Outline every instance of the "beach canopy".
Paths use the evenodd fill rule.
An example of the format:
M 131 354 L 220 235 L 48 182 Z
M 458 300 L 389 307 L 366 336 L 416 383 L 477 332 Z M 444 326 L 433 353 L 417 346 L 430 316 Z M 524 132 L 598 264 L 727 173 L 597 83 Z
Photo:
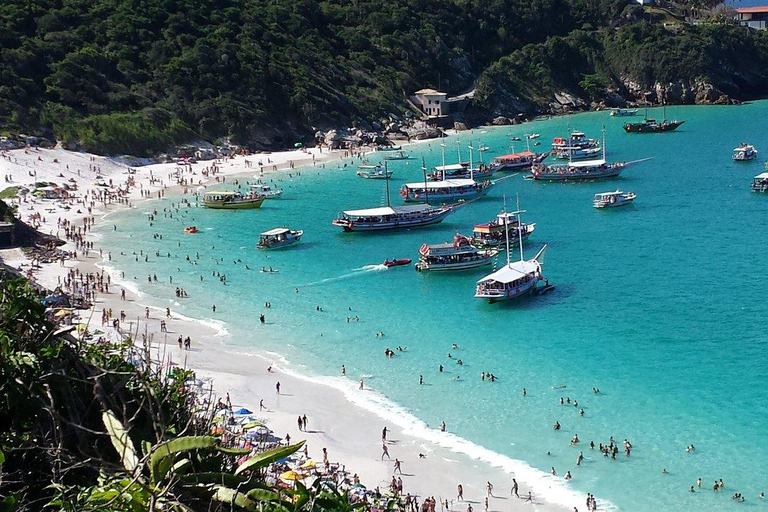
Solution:
M 313 459 L 309 459 L 303 463 L 300 467 L 305 469 L 312 468 L 316 467 L 317 464 L 316 461 L 312 460 Z
M 253 414 L 251 413 L 253 412 L 244 407 L 234 411 L 234 414 L 241 415 Z
M 243 430 L 246 430 L 257 427 L 262 425 L 262 423 L 258 421 L 250 421 L 242 425 Z
M 306 478 L 306 476 L 293 470 L 290 470 L 285 472 L 280 475 L 280 479 L 284 480 L 293 481 L 302 480 Z

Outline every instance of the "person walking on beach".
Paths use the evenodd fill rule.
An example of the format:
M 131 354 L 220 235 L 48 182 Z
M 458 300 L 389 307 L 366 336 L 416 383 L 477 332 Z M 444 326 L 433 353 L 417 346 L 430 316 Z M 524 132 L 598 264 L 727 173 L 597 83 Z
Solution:
M 460 484 L 458 484 L 457 489 L 457 500 L 463 501 L 463 486 Z
M 493 486 L 491 482 L 489 481 L 488 480 L 486 486 L 487 496 L 493 496 Z
M 383 460 L 384 456 L 391 460 L 391 457 L 389 453 L 388 454 L 388 449 L 386 444 L 382 444 L 382 451 L 381 460 Z
M 298 416 L 298 428 L 301 432 L 303 429 L 303 424 L 302 417 L 300 416 Z
M 360 378 L 359 385 L 359 389 L 362 390 L 364 389 L 364 382 L 363 378 Z
M 387 431 L 388 433 L 388 428 L 385 426 L 382 431 L 382 441 L 383 443 L 386 441 Z
M 276 394 L 280 395 L 280 390 L 281 386 L 279 381 L 277 381 L 276 386 Z
M 307 429 L 307 422 L 308 422 L 306 414 L 305 413 L 302 417 L 303 429 L 306 433 Z
M 528 502 L 533 503 L 532 500 L 532 495 L 530 491 L 529 490 L 528 495 L 525 501 L 527 504 Z
M 401 463 L 396 457 L 394 464 L 394 471 L 392 472 L 399 472 L 402 476 Z
M 515 497 L 519 498 L 519 496 L 518 492 L 519 488 L 518 483 L 517 483 L 515 478 L 512 479 L 513 486 L 512 484 L 511 494 L 513 494 L 516 496 Z

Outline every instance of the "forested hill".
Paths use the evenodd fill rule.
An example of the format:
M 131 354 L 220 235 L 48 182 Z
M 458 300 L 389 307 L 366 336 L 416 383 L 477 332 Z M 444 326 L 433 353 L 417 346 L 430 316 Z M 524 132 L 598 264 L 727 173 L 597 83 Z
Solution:
M 563 93 L 585 101 L 614 101 L 652 89 L 658 83 L 679 82 L 680 94 L 669 96 L 668 101 L 696 102 L 704 84 L 713 86 L 707 99 L 718 98 L 721 91 L 739 99 L 764 94 L 768 88 L 768 37 L 724 22 L 693 26 L 660 11 L 656 20 L 632 0 L 16 0 L 0 2 L 0 131 L 45 132 L 95 151 L 147 154 L 184 140 L 230 136 L 237 142 L 256 146 L 293 143 L 296 137 L 311 137 L 316 128 L 370 121 L 405 111 L 407 95 L 422 87 L 434 87 L 456 94 L 477 86 L 477 97 L 467 116 L 479 122 L 501 115 L 552 110 Z

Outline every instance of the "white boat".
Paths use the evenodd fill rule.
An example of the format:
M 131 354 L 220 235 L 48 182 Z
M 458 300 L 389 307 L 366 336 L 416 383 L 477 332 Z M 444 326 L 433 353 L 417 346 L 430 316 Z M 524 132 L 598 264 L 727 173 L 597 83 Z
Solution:
M 556 152 L 558 150 L 564 148 L 575 148 L 575 147 L 584 149 L 598 147 L 599 145 L 599 140 L 587 138 L 583 132 L 579 132 L 573 131 L 569 138 L 563 137 L 557 137 L 553 139 L 552 150 Z
M 478 224 L 474 226 L 472 235 L 469 241 L 471 245 L 480 248 L 490 248 L 503 249 L 508 239 L 510 247 L 520 242 L 520 239 L 526 240 L 535 229 L 535 223 L 523 223 L 521 226 L 519 217 L 512 212 L 505 211 L 498 214 L 497 217 L 488 223 Z
M 507 262 L 503 267 L 476 282 L 475 298 L 487 299 L 490 303 L 514 299 L 532 293 L 539 292 L 539 283 L 544 279 L 541 273 L 541 264 L 540 259 L 547 247 L 545 244 L 535 256 L 529 260 L 524 259 L 522 244 L 520 246 L 520 261 L 510 262 L 510 250 L 507 242 Z M 548 282 L 541 290 L 545 291 L 549 287 Z M 519 216 L 523 211 L 512 212 Z
M 567 146 L 569 147 L 562 147 L 552 152 L 553 155 L 558 159 L 572 160 L 587 159 L 592 159 L 599 156 L 602 150 L 599 146 L 591 147 Z
M 613 108 L 610 113 L 610 116 L 616 117 L 620 117 L 633 116 L 637 114 L 638 110 L 637 108 L 633 109 L 619 108 Z
M 527 137 L 526 138 L 530 140 L 539 138 L 540 136 L 541 135 L 537 133 L 533 133 L 525 136 Z
M 380 166 L 362 165 L 356 173 L 356 175 L 362 178 L 369 179 L 387 179 L 392 176 L 393 172 Z
M 262 195 L 267 199 L 272 199 L 280 197 L 284 193 L 283 189 L 277 188 L 273 188 L 266 184 L 261 182 L 257 182 L 256 184 L 251 185 L 251 189 Z
M 763 172 L 763 173 L 756 175 L 751 186 L 752 191 L 757 192 L 768 192 L 768 172 Z
M 627 165 L 625 162 L 617 162 L 609 164 L 603 159 L 596 160 L 582 161 L 559 165 L 534 165 L 531 170 L 533 179 L 537 180 L 558 181 L 570 181 L 600 179 L 619 176 Z
M 401 150 L 400 150 L 393 153 L 389 153 L 384 156 L 385 161 L 386 160 L 407 160 L 411 158 L 409 154 Z
M 400 195 L 402 196 L 405 202 L 446 203 L 453 203 L 485 195 L 493 185 L 492 181 L 488 180 L 481 182 L 477 182 L 472 179 L 451 179 L 439 181 L 408 183 L 404 184 L 400 191 Z
M 521 170 L 530 168 L 533 164 L 542 162 L 551 153 L 536 153 L 529 151 L 523 151 L 525 152 L 514 153 L 495 157 L 491 162 L 490 167 L 492 171 L 497 172 L 505 170 Z
M 595 194 L 593 202 L 593 206 L 596 208 L 609 208 L 623 206 L 627 205 L 633 202 L 636 197 L 635 192 L 622 192 L 620 189 L 613 192 L 607 192 Z
M 758 156 L 758 152 L 754 146 L 746 143 L 742 143 L 741 145 L 736 148 L 734 148 L 732 158 L 734 161 L 741 162 L 755 160 Z
M 465 270 L 490 264 L 492 260 L 500 251 L 493 249 L 479 249 L 471 245 L 466 237 L 459 235 L 455 235 L 453 243 L 431 244 L 433 245 L 423 244 L 419 250 L 420 258 L 414 267 L 419 271 L 436 271 Z
M 400 151 L 402 150 L 402 146 L 390 145 L 379 145 L 376 147 L 376 151 L 384 152 L 389 151 Z
M 428 175 L 428 179 L 432 181 L 439 181 L 449 179 L 471 179 L 480 180 L 490 178 L 493 174 L 493 170 L 487 166 L 483 164 L 476 168 L 471 168 L 470 163 L 464 162 L 463 163 L 435 166 L 435 172 Z
M 281 248 L 292 244 L 298 242 L 303 234 L 303 230 L 292 230 L 288 228 L 277 228 L 261 233 L 257 246 L 258 249 L 272 249 Z
M 425 204 L 392 207 L 388 206 L 364 209 L 342 211 L 340 217 L 332 221 L 333 225 L 342 227 L 345 232 L 360 231 L 374 231 L 423 226 L 442 222 L 446 216 L 452 212 L 452 206 L 433 207 Z

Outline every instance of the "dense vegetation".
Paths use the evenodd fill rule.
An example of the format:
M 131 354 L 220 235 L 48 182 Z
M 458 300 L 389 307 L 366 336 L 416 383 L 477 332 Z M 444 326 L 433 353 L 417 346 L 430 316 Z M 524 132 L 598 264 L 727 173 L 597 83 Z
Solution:
M 299 450 L 305 443 L 278 447 L 250 456 L 251 450 L 224 446 L 225 439 L 209 435 L 211 419 L 192 414 L 194 402 L 184 384 L 192 373 L 180 368 L 158 368 L 145 364 L 149 354 L 137 354 L 129 343 L 122 345 L 84 343 L 47 321 L 43 304 L 24 279 L 0 279 L 0 487 L 0 512 L 58 510 L 70 512 L 135 512 L 153 510 L 176 512 L 256 511 L 261 512 L 350 512 L 362 506 L 351 504 L 348 495 L 322 484 L 319 479 L 307 488 L 300 482 L 287 489 L 265 481 L 265 468 Z M 396 498 L 384 497 L 379 505 L 390 509 L 399 503 Z
M 44 131 L 100 152 L 132 151 L 141 155 L 163 150 L 171 143 L 201 137 L 211 140 L 230 135 L 237 142 L 260 146 L 293 144 L 293 137 L 310 137 L 314 127 L 368 121 L 403 110 L 406 96 L 425 85 L 460 94 L 477 82 L 479 90 L 478 112 L 484 115 L 511 109 L 511 97 L 530 109 L 546 105 L 555 90 L 565 89 L 586 99 L 599 99 L 600 90 L 582 90 L 583 74 L 600 76 L 585 85 L 605 82 L 619 87 L 625 77 L 647 87 L 658 81 L 709 79 L 742 96 L 766 92 L 766 34 L 753 34 L 725 23 L 699 27 L 683 24 L 666 30 L 659 21 L 649 23 L 647 13 L 632 0 L 352 0 L 132 0 L 8 0 L 0 3 L 0 126 L 4 130 Z

